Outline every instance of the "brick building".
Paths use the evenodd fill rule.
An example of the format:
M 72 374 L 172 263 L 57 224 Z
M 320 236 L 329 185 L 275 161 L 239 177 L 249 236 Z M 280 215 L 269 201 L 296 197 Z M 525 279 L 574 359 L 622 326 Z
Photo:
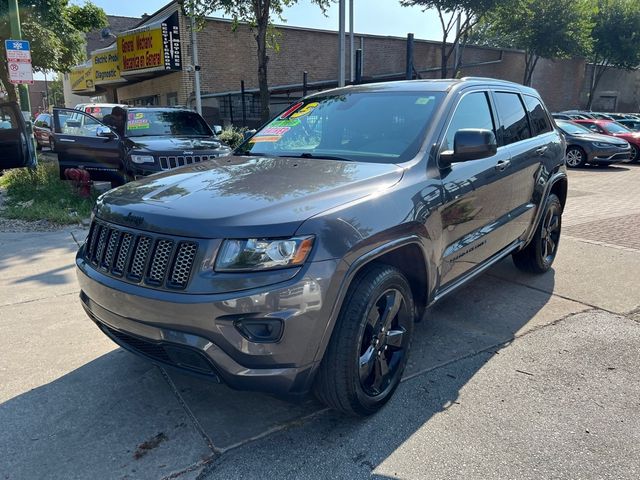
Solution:
M 259 118 L 256 42 L 249 26 L 240 24 L 234 31 L 230 20 L 209 18 L 197 33 L 199 63 L 201 67 L 201 89 L 204 115 L 210 123 L 257 125 Z M 194 105 L 191 32 L 189 22 L 177 2 L 171 2 L 157 12 L 132 25 L 132 18 L 119 24 L 130 29 L 121 35 L 149 34 L 173 16 L 179 31 L 179 54 L 182 64 L 130 72 L 123 70 L 118 83 L 102 85 L 93 92 L 84 93 L 84 102 L 90 97 L 136 105 Z M 270 51 L 268 71 L 273 113 L 302 95 L 304 71 L 307 79 L 306 88 L 308 92 L 337 86 L 338 32 L 285 26 L 276 26 L 279 52 Z M 551 109 L 558 110 L 581 107 L 585 104 L 590 69 L 582 59 L 552 61 L 543 59 L 539 62 L 533 78 L 533 86 L 538 89 Z M 355 43 L 363 52 L 363 76 L 366 81 L 404 79 L 407 40 L 403 38 L 356 34 Z M 521 51 L 468 46 L 464 48 L 462 76 L 486 76 L 520 82 L 524 71 L 524 55 Z M 636 72 L 620 72 L 613 70 L 603 78 L 601 91 L 596 92 L 596 105 L 614 106 L 619 110 L 638 111 L 637 94 L 640 87 L 640 75 Z M 414 47 L 414 66 L 419 78 L 437 78 L 440 74 L 439 42 L 416 40 Z M 244 103 L 240 93 L 242 81 L 245 89 Z M 245 115 L 242 119 L 243 103 Z

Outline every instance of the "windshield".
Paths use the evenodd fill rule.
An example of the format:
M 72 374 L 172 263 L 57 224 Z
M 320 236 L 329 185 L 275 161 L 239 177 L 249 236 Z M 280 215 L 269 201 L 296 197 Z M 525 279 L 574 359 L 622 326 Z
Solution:
M 615 122 L 610 122 L 602 126 L 607 132 L 612 134 L 619 133 L 628 133 L 631 131 L 630 130 L 620 124 L 619 124 Z
M 126 126 L 126 137 L 153 136 L 209 136 L 213 135 L 210 129 L 201 116 L 194 112 L 182 111 L 137 111 L 129 111 Z
M 572 135 L 576 135 L 593 134 L 590 130 L 582 126 L 575 124 L 571 122 L 561 121 L 556 121 L 558 127 L 566 134 Z
M 434 112 L 444 95 L 440 92 L 355 92 L 345 94 L 313 98 L 294 104 L 238 148 L 236 153 L 257 155 L 328 158 L 387 163 L 394 163 L 409 160 L 418 152 Z
M 104 116 L 111 114 L 113 107 L 107 106 L 87 106 L 83 108 L 84 112 L 89 114 L 101 121 L 103 120 Z

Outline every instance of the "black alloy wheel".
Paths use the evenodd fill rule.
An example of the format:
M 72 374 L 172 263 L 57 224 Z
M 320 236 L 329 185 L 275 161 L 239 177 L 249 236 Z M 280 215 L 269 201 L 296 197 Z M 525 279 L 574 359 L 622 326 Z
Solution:
M 400 383 L 408 358 L 415 314 L 413 296 L 407 280 L 403 273 L 393 266 L 382 264 L 373 264 L 366 267 L 354 278 L 345 297 L 328 346 L 318 370 L 314 385 L 314 392 L 319 400 L 334 409 L 350 415 L 364 416 L 374 414 L 390 399 Z
M 411 315 L 407 308 L 407 303 L 401 292 L 396 289 L 389 289 L 377 298 L 367 315 L 367 321 L 362 337 L 358 362 L 359 379 L 363 391 L 371 396 L 383 394 L 387 388 L 394 383 L 400 371 L 400 365 L 404 365 L 404 360 L 407 353 L 408 329 L 408 323 L 412 322 Z
M 579 167 L 584 166 L 586 160 L 586 156 L 582 149 L 575 146 L 573 146 L 568 148 L 566 153 L 565 160 L 567 166 L 571 168 L 575 168 Z
M 550 194 L 545 205 L 541 220 L 532 238 L 527 246 L 512 255 L 513 260 L 516 267 L 524 271 L 535 273 L 546 273 L 551 267 L 557 254 L 561 234 L 562 216 L 562 206 L 557 195 Z

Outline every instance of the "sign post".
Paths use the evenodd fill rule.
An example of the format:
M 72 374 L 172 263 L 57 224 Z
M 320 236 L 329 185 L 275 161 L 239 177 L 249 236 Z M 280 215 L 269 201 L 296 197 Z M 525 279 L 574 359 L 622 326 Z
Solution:
M 15 38 L 20 39 L 22 35 L 20 21 L 18 5 L 17 0 L 8 0 L 8 6 L 11 29 L 11 35 Z M 27 85 L 20 83 L 18 86 L 20 97 L 21 110 L 31 113 L 31 109 L 29 95 Z M 30 51 L 29 54 L 29 68 L 31 67 L 30 58 Z M 20 70 L 21 66 L 17 66 L 18 70 Z M 9 55 L 7 55 L 7 59 L 9 59 Z

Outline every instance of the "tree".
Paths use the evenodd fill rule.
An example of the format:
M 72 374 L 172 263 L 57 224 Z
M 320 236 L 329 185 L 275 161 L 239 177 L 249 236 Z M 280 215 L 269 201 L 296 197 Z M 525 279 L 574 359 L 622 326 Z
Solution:
M 594 8 L 593 0 L 507 0 L 500 3 L 485 16 L 474 33 L 475 42 L 502 48 L 517 48 L 525 51 L 525 67 L 523 77 L 523 84 L 530 85 L 535 68 L 540 58 L 556 59 L 587 55 L 590 50 L 591 43 L 592 19 Z
M 106 15 L 103 10 L 89 2 L 81 6 L 68 4 L 68 0 L 19 0 L 20 16 L 23 38 L 31 41 L 32 65 L 36 71 L 53 70 L 59 72 L 67 72 L 73 66 L 83 61 L 86 57 L 84 33 L 108 25 Z M 3 57 L 0 61 L 0 82 L 8 94 L 10 100 L 16 101 L 16 92 L 14 86 L 10 84 L 7 68 L 4 40 L 11 38 L 11 32 L 7 2 L 0 2 L 0 53 Z
M 198 19 L 202 20 L 206 14 L 216 10 L 220 10 L 233 19 L 235 29 L 240 22 L 246 22 L 254 32 L 254 36 L 257 44 L 258 70 L 258 79 L 260 95 L 262 121 L 266 122 L 270 117 L 268 82 L 268 59 L 267 50 L 269 46 L 277 50 L 277 38 L 272 28 L 271 19 L 272 15 L 277 16 L 280 20 L 284 21 L 282 14 L 285 7 L 295 4 L 299 0 L 184 0 L 186 13 L 195 15 Z M 318 5 L 324 14 L 332 0 L 311 0 Z
M 590 84 L 589 93 L 586 107 L 589 111 L 592 106 L 594 94 L 605 72 L 612 67 L 629 70 L 640 67 L 640 11 L 637 0 L 599 0 L 597 9 L 593 16 L 594 25 L 592 34 L 593 40 L 593 47 L 588 58 L 592 65 L 592 80 Z
M 448 78 L 449 62 L 451 57 L 460 45 L 464 45 L 471 31 L 487 12 L 495 6 L 498 0 L 399 0 L 402 6 L 417 6 L 422 7 L 424 11 L 431 9 L 435 9 L 438 15 L 442 29 L 441 52 L 441 78 Z M 454 65 L 452 78 L 456 76 L 461 68 L 461 54 Z M 459 20 L 460 26 L 456 26 Z

